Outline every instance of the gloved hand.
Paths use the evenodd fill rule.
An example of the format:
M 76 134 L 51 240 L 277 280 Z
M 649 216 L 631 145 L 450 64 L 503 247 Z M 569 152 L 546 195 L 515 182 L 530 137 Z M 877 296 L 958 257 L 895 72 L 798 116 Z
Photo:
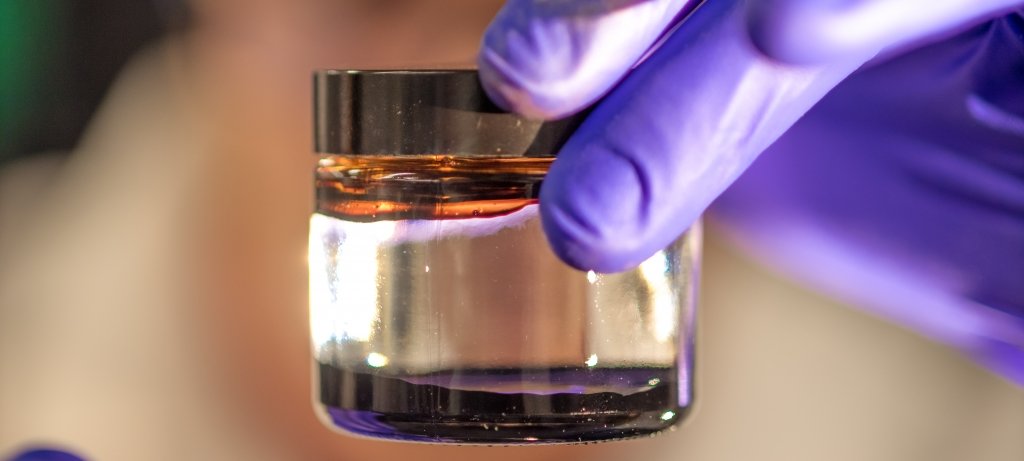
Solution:
M 963 350 L 982 363 L 1024 386 L 1024 20 L 1020 0 L 750 0 L 708 0 L 702 5 L 680 0 L 511 0 L 487 32 L 478 62 L 485 87 L 499 105 L 531 115 L 555 119 L 604 98 L 559 155 L 541 191 L 541 212 L 546 233 L 556 253 L 575 267 L 613 272 L 636 264 L 678 236 L 768 147 L 770 152 L 721 199 L 715 210 L 732 234 L 760 257 L 823 288 Z M 692 14 L 676 28 L 671 27 L 692 10 Z M 660 37 L 660 47 L 645 56 Z

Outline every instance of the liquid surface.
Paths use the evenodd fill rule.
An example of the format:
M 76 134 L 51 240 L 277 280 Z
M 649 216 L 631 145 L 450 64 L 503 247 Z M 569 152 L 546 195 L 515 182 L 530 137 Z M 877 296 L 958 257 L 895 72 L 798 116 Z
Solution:
M 438 155 L 409 157 L 335 156 L 323 161 L 317 171 L 318 212 L 355 221 L 365 221 L 405 219 L 442 219 L 501 216 L 537 202 L 541 182 L 553 158 L 464 158 Z

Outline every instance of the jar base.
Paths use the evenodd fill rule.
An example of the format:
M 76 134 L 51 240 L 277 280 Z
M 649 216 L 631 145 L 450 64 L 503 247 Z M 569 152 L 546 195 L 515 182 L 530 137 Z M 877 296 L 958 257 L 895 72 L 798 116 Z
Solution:
M 322 363 L 319 367 L 320 393 L 317 404 L 326 423 L 338 429 L 363 436 L 411 441 L 460 444 L 509 444 L 580 443 L 636 437 L 657 433 L 672 426 L 684 416 L 688 408 L 689 391 L 680 399 L 676 369 L 651 367 L 617 368 L 586 368 L 570 367 L 535 369 L 464 369 L 398 377 L 373 370 L 338 367 Z
M 651 411 L 625 416 L 603 417 L 583 414 L 545 417 L 532 415 L 528 420 L 481 423 L 478 418 L 466 417 L 461 421 L 448 418 L 442 421 L 430 417 L 405 414 L 391 414 L 334 408 L 320 405 L 330 425 L 337 429 L 354 435 L 403 441 L 456 444 L 513 445 L 540 444 L 575 444 L 619 440 L 654 435 L 675 425 L 684 418 L 688 408 L 682 408 L 677 411 Z

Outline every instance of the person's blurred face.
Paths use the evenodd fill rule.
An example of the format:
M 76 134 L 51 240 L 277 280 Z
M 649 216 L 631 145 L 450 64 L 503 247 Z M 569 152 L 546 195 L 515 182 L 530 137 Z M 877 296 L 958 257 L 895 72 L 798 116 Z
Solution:
M 190 59 L 201 63 L 203 77 L 214 94 L 209 97 L 221 100 L 232 112 L 219 117 L 230 122 L 259 126 L 260 147 L 287 138 L 290 145 L 307 149 L 309 132 L 309 82 L 311 71 L 320 68 L 411 68 L 427 66 L 473 64 L 483 30 L 502 4 L 500 0 L 307 0 L 289 1 L 267 0 L 191 0 L 194 26 L 187 45 Z M 252 140 L 252 129 L 244 138 Z
M 410 66 L 460 61 L 471 63 L 483 28 L 501 5 L 498 0 L 302 0 L 285 2 L 272 0 L 192 0 L 196 26 L 206 36 L 238 41 L 237 46 L 257 53 L 261 50 L 272 53 L 288 50 L 286 54 L 275 55 L 279 59 L 287 59 L 296 63 L 303 60 L 318 67 L 351 67 Z

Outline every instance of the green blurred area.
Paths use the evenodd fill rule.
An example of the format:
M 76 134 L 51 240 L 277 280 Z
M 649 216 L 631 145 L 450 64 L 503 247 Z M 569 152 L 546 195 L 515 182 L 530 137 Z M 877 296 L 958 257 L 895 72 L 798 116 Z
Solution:
M 17 149 L 19 133 L 24 132 L 30 120 L 39 119 L 40 106 L 36 101 L 46 89 L 39 86 L 44 79 L 39 78 L 53 58 L 59 54 L 68 14 L 67 2 L 59 0 L 0 0 L 0 162 L 21 153 Z
M 49 152 L 69 152 L 73 150 L 122 67 L 144 46 L 168 32 L 168 21 L 184 25 L 178 18 L 187 12 L 183 0 L 0 0 L 0 163 L 23 156 Z

